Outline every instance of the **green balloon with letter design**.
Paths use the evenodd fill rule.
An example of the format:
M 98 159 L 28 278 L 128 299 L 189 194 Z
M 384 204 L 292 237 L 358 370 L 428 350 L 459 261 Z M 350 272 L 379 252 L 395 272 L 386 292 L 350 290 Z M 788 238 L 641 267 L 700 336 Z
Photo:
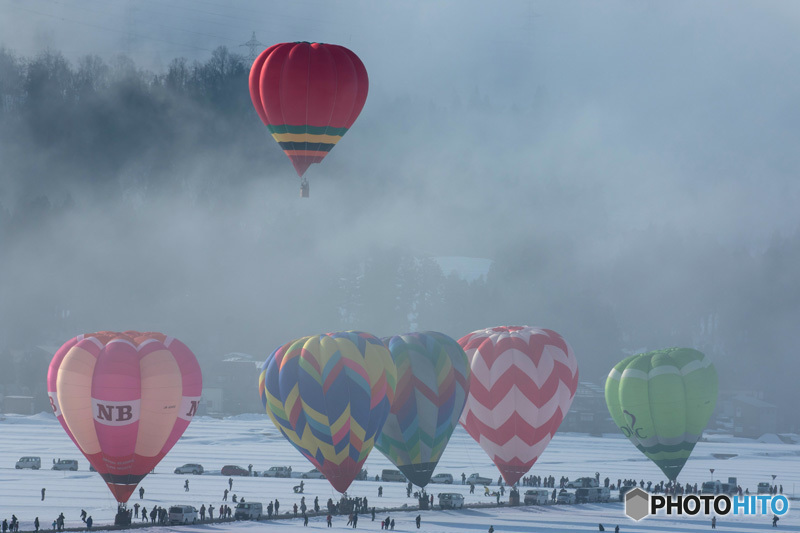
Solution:
M 669 348 L 631 356 L 618 363 L 609 373 L 605 386 L 605 397 L 609 411 L 615 423 L 637 448 L 656 464 L 670 480 L 675 480 L 684 466 L 707 424 L 716 406 L 718 390 L 718 378 L 714 365 L 702 352 L 688 348 Z

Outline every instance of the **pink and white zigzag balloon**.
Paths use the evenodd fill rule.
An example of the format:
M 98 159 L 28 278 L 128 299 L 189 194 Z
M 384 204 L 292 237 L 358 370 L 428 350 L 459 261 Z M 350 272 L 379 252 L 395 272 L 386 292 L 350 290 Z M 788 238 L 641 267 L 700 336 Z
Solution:
M 458 340 L 469 358 L 471 370 L 469 393 L 460 422 L 470 435 L 479 443 L 496 465 L 508 484 L 514 484 L 530 469 L 549 443 L 569 409 L 578 386 L 578 365 L 571 348 L 559 334 L 551 330 L 524 326 L 503 326 L 476 331 Z

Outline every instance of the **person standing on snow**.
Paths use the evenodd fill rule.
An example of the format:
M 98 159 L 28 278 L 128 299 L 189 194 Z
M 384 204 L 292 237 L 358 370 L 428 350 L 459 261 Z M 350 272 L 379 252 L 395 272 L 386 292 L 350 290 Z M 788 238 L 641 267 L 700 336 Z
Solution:
M 140 500 L 143 499 L 144 493 L 145 493 L 145 489 L 142 487 L 140 487 L 138 493 L 139 491 Z
M 190 480 L 186 479 L 184 484 L 185 492 L 189 492 L 189 481 Z

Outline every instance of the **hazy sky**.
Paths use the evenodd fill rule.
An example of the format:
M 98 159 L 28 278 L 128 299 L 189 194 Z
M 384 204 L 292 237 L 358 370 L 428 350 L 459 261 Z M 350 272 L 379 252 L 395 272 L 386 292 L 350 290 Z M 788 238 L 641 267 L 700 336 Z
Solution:
M 37 236 L 32 250 L 19 250 L 16 272 L 37 275 L 42 298 L 59 288 L 60 300 L 86 295 L 86 287 L 96 283 L 104 289 L 89 297 L 108 307 L 109 327 L 160 327 L 165 318 L 195 312 L 206 331 L 218 326 L 220 338 L 269 322 L 277 324 L 264 341 L 220 342 L 229 351 L 264 351 L 293 336 L 329 329 L 306 311 L 332 296 L 336 267 L 363 257 L 375 247 L 397 247 L 421 254 L 487 257 L 534 237 L 554 243 L 549 252 L 557 254 L 562 240 L 578 251 L 576 269 L 590 277 L 594 266 L 610 264 L 632 231 L 654 226 L 712 238 L 722 243 L 760 251 L 775 232 L 790 234 L 798 229 L 800 118 L 797 96 L 800 92 L 800 3 L 793 1 L 551 1 L 384 1 L 60 0 L 0 0 L 0 44 L 28 58 L 51 46 L 74 61 L 84 54 L 129 55 L 138 65 L 160 72 L 174 57 L 203 60 L 220 44 L 243 53 L 253 31 L 263 44 L 301 40 L 341 43 L 360 55 L 370 75 L 370 93 L 361 117 L 323 165 L 309 171 L 313 197 L 301 202 L 288 160 L 285 181 L 253 181 L 231 199 L 197 209 L 190 190 L 179 198 L 153 198 L 132 190 L 123 210 L 111 199 L 86 201 L 56 226 Z M 152 298 L 159 320 L 136 322 L 141 301 Z M 191 282 L 214 309 L 196 310 L 189 305 Z M 127 311 L 110 302 L 113 296 L 137 301 Z M 133 296 L 126 277 L 132 269 L 140 290 Z M 205 162 L 199 153 L 192 178 L 202 177 Z M 546 327 L 535 317 L 505 317 L 499 317 Z M 179 292 L 166 291 L 174 277 L 182 281 Z M 78 244 L 87 240 L 103 244 L 89 249 Z M 169 331 L 180 338 L 180 319 Z M 265 135 L 265 151 L 278 149 Z M 126 274 L 115 274 L 110 264 L 118 264 Z M 147 235 L 147 253 L 139 247 Z

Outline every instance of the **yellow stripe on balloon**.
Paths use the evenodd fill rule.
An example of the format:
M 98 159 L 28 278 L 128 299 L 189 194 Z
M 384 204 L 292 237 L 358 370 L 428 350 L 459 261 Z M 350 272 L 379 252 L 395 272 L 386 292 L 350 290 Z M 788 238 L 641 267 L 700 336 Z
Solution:
M 330 426 L 331 430 L 331 435 L 334 435 L 341 430 L 344 425 L 351 420 L 350 404 L 348 404 L 341 415 L 337 420 L 331 422 Z
M 180 370 L 172 353 L 165 349 L 155 351 L 144 356 L 139 363 L 141 375 L 141 410 L 135 451 L 138 455 L 146 457 L 155 457 L 160 452 L 170 435 L 178 415 L 182 399 L 182 378 Z
M 274 139 L 279 142 L 305 142 L 312 143 L 335 144 L 341 139 L 341 136 L 335 135 L 316 134 L 304 133 L 300 134 L 288 133 L 284 133 L 280 134 L 272 134 Z
M 318 412 L 303 401 L 303 410 L 307 417 L 315 421 L 323 426 L 328 426 L 329 424 L 327 414 Z
M 76 346 L 70 349 L 60 366 L 57 379 L 57 397 L 67 426 L 84 454 L 89 455 L 98 454 L 101 450 L 95 427 L 91 399 L 91 389 L 92 377 L 96 360 L 95 356 L 84 349 Z

